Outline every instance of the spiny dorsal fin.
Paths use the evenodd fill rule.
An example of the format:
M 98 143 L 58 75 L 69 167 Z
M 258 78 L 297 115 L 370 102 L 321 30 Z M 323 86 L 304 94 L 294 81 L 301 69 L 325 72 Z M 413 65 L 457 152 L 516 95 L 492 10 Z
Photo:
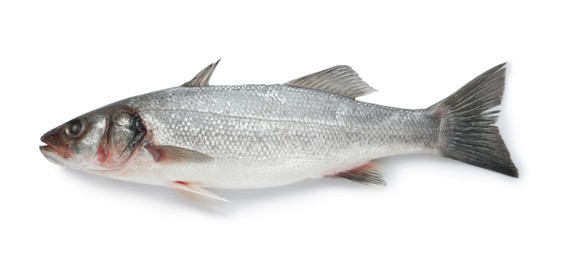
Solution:
M 385 186 L 386 184 L 382 176 L 378 170 L 377 165 L 372 161 L 356 168 L 351 169 L 347 171 L 338 173 L 335 175 L 328 177 L 337 178 L 341 178 L 349 180 L 355 182 L 367 185 L 381 185 Z
M 343 65 L 339 65 L 287 82 L 286 84 L 292 86 L 320 90 L 352 98 L 356 98 L 377 91 L 371 87 L 359 77 L 357 73 L 349 66 Z
M 183 87 L 200 87 L 207 86 L 212 75 L 215 69 L 220 61 L 220 59 L 214 63 L 211 64 L 206 67 L 200 72 L 191 80 L 181 85 Z

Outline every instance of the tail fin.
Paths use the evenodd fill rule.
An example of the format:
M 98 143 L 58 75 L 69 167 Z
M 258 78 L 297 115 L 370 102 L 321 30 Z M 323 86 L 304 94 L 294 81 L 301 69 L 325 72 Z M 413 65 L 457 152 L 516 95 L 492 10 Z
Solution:
M 468 83 L 460 89 L 445 99 L 427 109 L 435 112 L 440 121 L 439 139 L 437 147 L 442 156 L 501 173 L 514 177 L 518 177 L 518 172 L 510 157 L 509 151 L 501 137 L 498 128 L 494 125 L 498 118 L 499 110 L 490 110 L 501 104 L 505 81 L 505 62 L 485 72 Z

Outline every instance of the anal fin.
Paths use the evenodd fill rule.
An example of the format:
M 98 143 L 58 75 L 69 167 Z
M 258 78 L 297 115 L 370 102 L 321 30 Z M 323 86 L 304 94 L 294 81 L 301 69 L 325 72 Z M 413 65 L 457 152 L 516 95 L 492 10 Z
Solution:
M 370 162 L 355 168 L 351 169 L 347 171 L 338 173 L 329 177 L 336 178 L 342 178 L 351 181 L 367 185 L 380 185 L 385 186 L 386 184 L 381 174 L 378 170 L 377 166 L 374 162 L 370 161 Z
M 217 211 L 222 211 L 224 207 L 224 203 L 228 203 L 229 201 L 207 190 L 197 186 L 184 181 L 175 181 L 171 183 L 171 188 L 175 191 L 181 196 L 204 207 Z

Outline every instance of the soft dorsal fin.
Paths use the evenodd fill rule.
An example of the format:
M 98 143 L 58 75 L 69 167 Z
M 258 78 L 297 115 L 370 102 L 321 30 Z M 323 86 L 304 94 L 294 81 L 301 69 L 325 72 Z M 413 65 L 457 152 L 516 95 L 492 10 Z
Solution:
M 359 77 L 357 73 L 349 66 L 343 65 L 339 65 L 287 82 L 286 84 L 292 86 L 320 90 L 352 98 L 359 97 L 377 91 L 371 87 Z
M 220 61 L 220 58 L 219 60 L 211 64 L 206 67 L 200 72 L 191 80 L 181 85 L 183 87 L 200 87 L 207 86 L 212 75 L 215 69 Z

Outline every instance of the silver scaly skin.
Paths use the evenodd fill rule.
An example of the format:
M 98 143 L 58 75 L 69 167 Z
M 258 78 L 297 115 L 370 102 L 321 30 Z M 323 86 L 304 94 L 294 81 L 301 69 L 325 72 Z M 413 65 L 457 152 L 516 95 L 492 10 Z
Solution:
M 218 62 L 207 67 L 192 80 L 181 86 L 129 98 L 109 105 L 79 117 L 48 132 L 41 138 L 47 145 L 40 149 L 49 160 L 69 167 L 127 181 L 171 187 L 183 195 L 205 205 L 211 205 L 223 199 L 202 188 L 255 188 L 285 185 L 306 179 L 327 177 L 342 178 L 366 184 L 385 184 L 373 160 L 385 156 L 409 153 L 433 153 L 517 177 L 517 171 L 494 124 L 496 118 L 490 109 L 500 104 L 503 91 L 505 65 L 500 65 L 486 72 L 446 99 L 426 109 L 411 110 L 383 106 L 357 101 L 356 97 L 374 92 L 349 66 L 338 66 L 291 81 L 285 84 L 265 85 L 213 86 L 207 84 Z
M 407 110 L 380 106 L 356 101 L 350 98 L 330 93 L 281 85 L 243 85 L 239 86 L 211 86 L 192 88 L 177 87 L 128 99 L 118 103 L 132 108 L 138 112 L 153 136 L 153 142 L 159 145 L 183 147 L 200 152 L 214 158 L 212 162 L 203 164 L 193 163 L 160 171 L 171 175 L 164 182 L 176 179 L 183 179 L 203 184 L 208 187 L 231 188 L 252 188 L 282 185 L 310 178 L 318 178 L 335 174 L 364 164 L 373 159 L 393 154 L 413 152 L 432 152 L 437 140 L 438 122 L 433 115 L 423 110 Z

